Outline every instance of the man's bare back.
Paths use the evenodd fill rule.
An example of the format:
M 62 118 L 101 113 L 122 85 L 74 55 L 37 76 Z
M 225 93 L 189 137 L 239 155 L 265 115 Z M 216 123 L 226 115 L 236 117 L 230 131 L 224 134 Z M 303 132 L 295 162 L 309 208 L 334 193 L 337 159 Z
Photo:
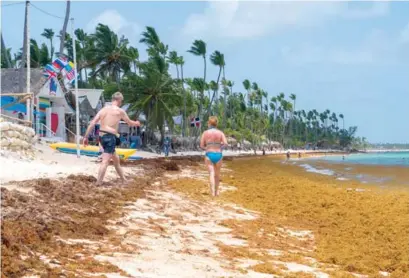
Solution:
M 104 107 L 100 112 L 100 119 L 101 125 L 100 129 L 102 134 L 104 134 L 104 131 L 114 134 L 116 134 L 118 130 L 118 127 L 120 120 L 124 118 L 125 114 L 124 110 L 116 106 L 111 106 L 107 107 Z

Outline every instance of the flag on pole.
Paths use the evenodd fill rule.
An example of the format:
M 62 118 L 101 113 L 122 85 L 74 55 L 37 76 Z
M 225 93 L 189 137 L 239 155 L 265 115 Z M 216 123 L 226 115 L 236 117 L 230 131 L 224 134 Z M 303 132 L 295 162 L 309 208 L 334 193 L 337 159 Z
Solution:
M 59 57 L 60 59 L 60 60 L 64 62 L 68 62 L 68 57 L 64 54 L 63 54 Z
M 53 63 L 52 62 L 53 67 L 57 69 L 59 71 L 63 69 L 68 65 L 67 61 L 60 58 L 56 58 L 58 59 L 55 59 Z
M 70 70 L 72 71 L 67 72 L 65 75 L 66 78 L 70 81 L 74 79 L 75 79 L 75 70 Z
M 181 125 L 182 123 L 182 115 L 180 115 L 172 117 L 175 125 Z
M 50 90 L 49 94 L 53 96 L 56 96 L 57 88 L 57 84 L 55 80 L 55 78 L 51 78 L 50 81 Z
M 43 75 L 49 79 L 54 78 L 58 77 L 57 76 L 57 73 L 48 69 L 45 69 Z
M 195 118 L 191 118 L 191 127 L 198 127 L 196 128 L 200 127 L 201 124 L 200 119 L 201 118 L 197 117 Z
M 45 68 L 47 71 L 56 72 L 57 71 L 53 65 L 49 64 L 47 64 Z

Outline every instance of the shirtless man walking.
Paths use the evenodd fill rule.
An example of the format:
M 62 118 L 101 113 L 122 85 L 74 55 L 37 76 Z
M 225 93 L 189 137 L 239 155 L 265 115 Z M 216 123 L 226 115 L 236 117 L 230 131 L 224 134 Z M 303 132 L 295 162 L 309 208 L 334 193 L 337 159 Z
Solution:
M 115 147 L 120 143 L 119 141 L 118 126 L 121 119 L 131 126 L 140 126 L 140 122 L 130 120 L 126 112 L 120 108 L 123 100 L 123 96 L 121 92 L 117 92 L 112 95 L 112 105 L 101 109 L 90 123 L 84 136 L 83 142 L 84 146 L 88 145 L 88 136 L 98 122 L 100 122 L 100 129 L 99 133 L 100 137 L 100 141 L 103 149 L 102 162 L 99 169 L 97 181 L 97 185 L 101 185 L 111 158 L 113 160 L 114 166 L 118 174 L 123 182 L 126 182 L 122 169 L 120 166 L 120 161 L 119 156 L 115 154 Z

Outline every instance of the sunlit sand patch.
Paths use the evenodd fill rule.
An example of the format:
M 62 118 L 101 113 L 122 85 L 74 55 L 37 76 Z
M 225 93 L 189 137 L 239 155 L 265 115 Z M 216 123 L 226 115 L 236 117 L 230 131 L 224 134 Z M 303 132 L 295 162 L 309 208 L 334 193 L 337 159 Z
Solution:
M 326 273 L 324 273 L 315 268 L 305 265 L 297 263 L 290 262 L 286 262 L 274 261 L 274 263 L 283 265 L 287 268 L 286 272 L 291 272 L 295 273 L 302 272 L 313 274 L 315 277 L 320 278 L 329 278 L 330 276 Z
M 299 231 L 287 229 L 279 227 L 278 226 L 277 230 L 287 235 L 292 237 L 296 237 L 299 240 L 314 240 L 314 236 L 312 232 L 310 231 Z

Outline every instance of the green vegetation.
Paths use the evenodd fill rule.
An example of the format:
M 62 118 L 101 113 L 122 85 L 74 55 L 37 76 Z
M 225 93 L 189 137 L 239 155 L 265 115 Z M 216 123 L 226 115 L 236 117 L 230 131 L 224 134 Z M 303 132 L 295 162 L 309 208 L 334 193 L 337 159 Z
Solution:
M 100 23 L 93 34 L 87 34 L 81 29 L 75 29 L 78 71 L 80 72 L 79 88 L 103 88 L 107 98 L 118 89 L 124 93 L 126 102 L 131 103 L 130 112 L 135 114 L 144 113 L 147 118 L 149 131 L 159 131 L 163 138 L 166 122 L 173 132 L 189 136 L 198 137 L 201 130 L 190 128 L 189 119 L 193 117 L 199 117 L 205 122 L 210 115 L 218 115 L 220 124 L 227 134 L 239 140 L 246 140 L 256 146 L 263 142 L 277 141 L 287 147 L 303 147 L 307 145 L 321 147 L 346 147 L 351 145 L 357 127 L 345 128 L 344 115 L 327 110 L 320 112 L 314 109 L 310 111 L 296 109 L 296 95 L 280 93 L 273 97 L 255 82 L 247 79 L 237 84 L 227 78 L 225 70 L 228 65 L 228 58 L 218 50 L 208 54 L 206 42 L 196 39 L 190 47 L 186 47 L 186 55 L 193 55 L 203 60 L 203 77 L 184 77 L 184 58 L 175 51 L 170 51 L 169 46 L 162 41 L 153 27 L 147 27 L 141 35 L 140 42 L 146 45 L 148 56 L 146 61 L 139 60 L 139 50 L 131 45 L 125 37 L 120 37 L 107 26 Z M 49 41 L 40 45 L 32 38 L 31 43 L 31 67 L 42 67 L 51 62 L 55 52 L 53 44 L 54 33 L 53 29 L 45 29 L 41 35 Z M 2 50 L 2 60 L 12 62 L 2 63 L 2 67 L 11 66 L 21 66 L 22 50 L 12 57 L 10 49 Z M 73 54 L 72 37 L 66 33 L 62 51 L 72 60 Z M 174 126 L 172 116 L 184 115 L 182 126 Z M 209 66 L 218 68 L 217 76 L 209 76 L 206 71 Z M 170 74 L 170 67 L 176 68 L 176 78 Z

